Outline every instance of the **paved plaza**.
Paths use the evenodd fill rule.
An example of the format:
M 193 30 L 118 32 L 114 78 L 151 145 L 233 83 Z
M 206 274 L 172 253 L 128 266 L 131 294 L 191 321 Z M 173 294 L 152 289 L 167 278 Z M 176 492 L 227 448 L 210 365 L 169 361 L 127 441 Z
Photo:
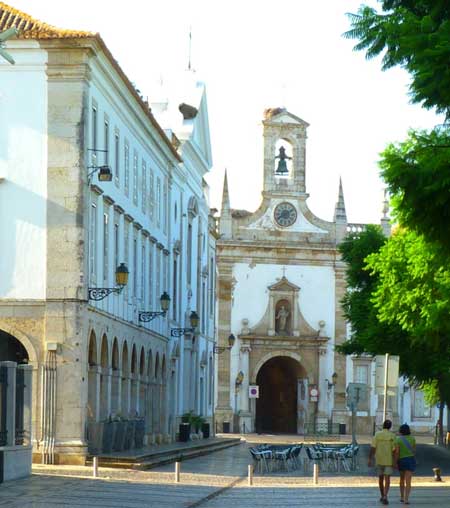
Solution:
M 77 466 L 35 466 L 33 477 L 0 485 L 0 507 L 25 508 L 85 507 L 106 508 L 164 507 L 177 508 L 193 508 L 198 507 L 213 508 L 312 507 L 335 508 L 380 506 L 376 477 L 365 468 L 368 446 L 362 446 L 361 468 L 353 473 L 324 473 L 320 475 L 318 487 L 313 485 L 311 473 L 302 471 L 278 472 L 256 476 L 252 487 L 248 487 L 246 475 L 249 461 L 248 443 L 182 462 L 180 484 L 174 484 L 174 465 L 170 464 L 148 471 L 135 471 L 101 468 L 99 478 L 92 478 L 92 468 Z M 421 444 L 420 453 L 424 460 L 419 459 L 419 470 L 414 480 L 411 506 L 421 507 L 450 508 L 450 480 L 447 485 L 445 474 L 450 472 L 447 466 L 450 455 L 447 451 Z M 443 468 L 444 483 L 439 484 L 433 481 L 430 465 L 436 462 Z M 398 491 L 398 476 L 393 481 L 390 498 L 390 505 L 400 506 Z

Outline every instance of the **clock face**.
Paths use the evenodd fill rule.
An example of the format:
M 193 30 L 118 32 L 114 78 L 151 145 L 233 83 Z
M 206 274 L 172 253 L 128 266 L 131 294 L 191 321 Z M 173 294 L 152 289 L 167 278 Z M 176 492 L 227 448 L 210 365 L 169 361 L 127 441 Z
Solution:
M 277 224 L 282 227 L 288 227 L 294 224 L 297 218 L 297 212 L 295 207 L 291 203 L 287 202 L 283 202 L 276 206 L 274 213 L 274 217 Z

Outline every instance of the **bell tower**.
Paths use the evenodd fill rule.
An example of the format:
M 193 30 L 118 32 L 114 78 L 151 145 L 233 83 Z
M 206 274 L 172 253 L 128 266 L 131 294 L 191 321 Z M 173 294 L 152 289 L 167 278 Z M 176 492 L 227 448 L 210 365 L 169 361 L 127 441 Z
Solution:
M 307 198 L 305 183 L 305 156 L 307 132 L 306 131 L 309 124 L 298 117 L 293 115 L 283 108 L 275 108 L 265 110 L 263 124 L 264 148 L 264 177 L 263 194 L 267 196 L 301 196 Z

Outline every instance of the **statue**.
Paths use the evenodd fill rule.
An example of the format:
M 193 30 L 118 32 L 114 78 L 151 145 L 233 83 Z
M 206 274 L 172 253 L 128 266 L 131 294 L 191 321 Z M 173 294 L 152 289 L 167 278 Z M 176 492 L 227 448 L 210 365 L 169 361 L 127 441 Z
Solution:
M 275 157 L 275 159 L 279 159 L 278 166 L 276 170 L 276 174 L 281 175 L 286 175 L 288 172 L 287 164 L 286 163 L 286 159 L 291 160 L 292 158 L 286 155 L 286 153 L 285 149 L 282 145 L 279 150 L 279 155 Z
M 287 332 L 287 319 L 290 313 L 289 312 L 285 307 L 286 306 L 282 305 L 279 310 L 276 316 L 276 320 L 278 321 L 278 332 Z

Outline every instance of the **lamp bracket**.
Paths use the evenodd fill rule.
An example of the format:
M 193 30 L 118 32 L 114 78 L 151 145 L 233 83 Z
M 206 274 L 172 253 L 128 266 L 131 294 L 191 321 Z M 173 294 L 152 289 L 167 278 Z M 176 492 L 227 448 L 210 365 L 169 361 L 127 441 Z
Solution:
M 171 331 L 171 336 L 174 337 L 180 337 L 184 335 L 191 334 L 193 335 L 195 332 L 195 328 L 191 327 L 187 327 L 189 328 L 172 328 Z
M 149 322 L 155 319 L 156 317 L 160 316 L 164 316 L 166 313 L 166 311 L 141 311 L 138 316 L 138 320 L 141 322 Z
M 123 289 L 124 286 L 117 286 L 119 287 L 111 288 L 88 288 L 88 299 L 91 300 L 98 301 L 102 300 L 112 293 L 120 294 Z

